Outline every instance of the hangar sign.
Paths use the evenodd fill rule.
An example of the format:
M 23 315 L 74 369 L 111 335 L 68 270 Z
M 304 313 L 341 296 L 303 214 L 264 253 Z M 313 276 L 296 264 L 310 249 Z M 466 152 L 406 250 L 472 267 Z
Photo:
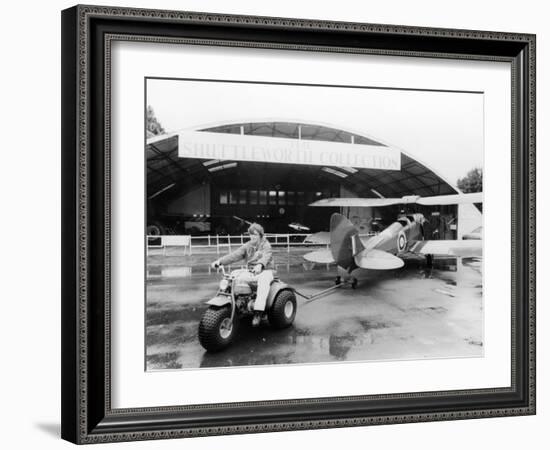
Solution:
M 387 170 L 401 170 L 401 151 L 390 147 L 370 145 L 293 139 L 196 131 L 178 133 L 179 145 L 179 157 L 190 158 L 278 163 L 365 168 Z

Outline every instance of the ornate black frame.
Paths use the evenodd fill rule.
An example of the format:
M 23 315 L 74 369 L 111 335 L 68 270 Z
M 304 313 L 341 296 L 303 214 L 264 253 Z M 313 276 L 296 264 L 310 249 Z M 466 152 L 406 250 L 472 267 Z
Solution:
M 535 35 L 522 34 L 244 16 L 90 6 L 76 6 L 62 12 L 62 438 L 79 444 L 88 443 L 351 426 L 535 414 Z M 349 397 L 340 397 L 124 410 L 112 410 L 110 399 L 110 44 L 114 40 L 139 40 L 162 43 L 186 42 L 201 45 L 216 45 L 447 58 L 507 61 L 512 65 L 512 325 L 512 386 L 504 388 Z

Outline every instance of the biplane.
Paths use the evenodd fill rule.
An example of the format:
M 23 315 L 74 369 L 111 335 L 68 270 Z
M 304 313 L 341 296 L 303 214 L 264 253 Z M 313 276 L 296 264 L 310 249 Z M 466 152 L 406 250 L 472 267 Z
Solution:
M 391 270 L 403 267 L 407 259 L 423 257 L 430 263 L 435 256 L 482 257 L 482 240 L 425 240 L 425 226 L 427 221 L 421 213 L 400 214 L 396 221 L 374 236 L 362 235 L 349 219 L 339 213 L 334 213 L 331 217 L 327 243 L 328 248 L 311 252 L 304 255 L 305 260 L 317 263 L 335 263 L 338 267 L 337 285 L 343 277 L 355 287 L 357 283 L 357 276 L 351 274 L 358 269 L 375 270 Z M 405 205 L 417 204 L 422 205 L 442 205 L 476 203 L 483 203 L 483 193 L 469 193 L 427 197 L 415 196 L 405 196 L 401 198 L 331 198 L 319 200 L 309 205 L 317 207 L 380 207 L 400 204 Z

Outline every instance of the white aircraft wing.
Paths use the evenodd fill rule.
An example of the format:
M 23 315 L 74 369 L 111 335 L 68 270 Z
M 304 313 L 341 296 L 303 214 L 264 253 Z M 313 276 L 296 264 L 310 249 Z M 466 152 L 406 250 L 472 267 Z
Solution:
M 306 254 L 302 257 L 308 261 L 317 263 L 328 264 L 335 262 L 330 249 L 320 249 L 322 250 L 317 250 Z
M 325 199 L 322 199 L 309 204 L 309 206 L 332 207 L 373 207 L 388 206 L 402 203 L 403 202 L 401 198 L 329 198 Z
M 421 197 L 416 200 L 416 203 L 423 205 L 443 205 L 458 204 L 479 203 L 483 203 L 483 192 L 475 192 L 477 193 L 457 194 L 436 196 L 426 197 Z
M 482 240 L 425 240 L 423 241 L 416 241 L 409 247 L 409 251 L 413 253 L 422 254 L 442 255 L 466 257 L 482 257 Z
M 304 240 L 305 243 L 321 244 L 325 245 L 330 244 L 330 232 L 326 231 L 322 231 L 320 232 L 314 233 L 307 236 Z
M 366 249 L 354 256 L 355 263 L 361 268 L 375 270 L 390 270 L 403 267 L 404 261 L 400 258 L 382 250 L 372 249 Z
M 308 206 L 325 207 L 378 207 L 402 204 L 440 205 L 460 204 L 483 203 L 483 192 L 477 192 L 479 193 L 458 194 L 424 197 L 416 195 L 410 195 L 399 198 L 333 198 L 321 199 L 310 204 Z

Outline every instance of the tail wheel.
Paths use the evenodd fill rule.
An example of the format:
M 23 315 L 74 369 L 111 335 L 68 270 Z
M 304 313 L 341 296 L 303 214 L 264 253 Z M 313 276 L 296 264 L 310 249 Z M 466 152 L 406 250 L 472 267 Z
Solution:
M 231 319 L 231 309 L 228 305 L 222 308 L 212 307 L 208 308 L 203 315 L 199 325 L 199 343 L 208 351 L 215 352 L 223 349 L 230 345 L 234 337 L 236 325 Z
M 297 310 L 297 306 L 296 297 L 293 291 L 286 289 L 279 292 L 276 297 L 268 313 L 268 318 L 270 323 L 273 327 L 281 329 L 290 326 L 294 321 Z

